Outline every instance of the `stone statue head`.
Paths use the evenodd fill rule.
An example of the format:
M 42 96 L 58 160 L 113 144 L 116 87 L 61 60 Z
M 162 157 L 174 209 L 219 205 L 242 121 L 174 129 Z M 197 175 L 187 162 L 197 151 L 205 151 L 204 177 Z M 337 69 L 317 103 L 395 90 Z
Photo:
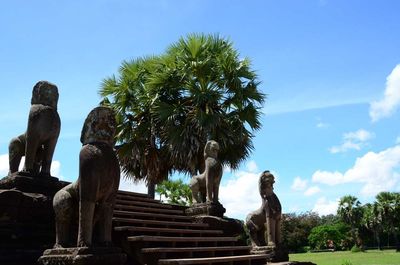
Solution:
M 218 142 L 217 142 L 213 140 L 208 140 L 206 144 L 204 150 L 204 158 L 211 157 L 216 159 L 218 157 L 218 153 L 220 148 Z
M 264 171 L 260 176 L 259 181 L 259 191 L 262 198 L 263 196 L 263 198 L 268 195 L 272 195 L 273 191 L 273 184 L 275 183 L 275 179 L 273 175 L 267 170 L 268 171 Z
M 90 112 L 85 121 L 82 129 L 80 142 L 83 144 L 98 143 L 104 143 L 113 146 L 114 144 L 114 138 L 116 130 L 116 123 L 115 114 L 112 109 L 108 107 L 101 106 L 95 108 Z
M 58 90 L 57 86 L 47 81 L 39 81 L 34 87 L 32 93 L 31 105 L 32 104 L 40 104 L 52 107 L 52 108 L 57 109 L 58 98 L 59 98 Z

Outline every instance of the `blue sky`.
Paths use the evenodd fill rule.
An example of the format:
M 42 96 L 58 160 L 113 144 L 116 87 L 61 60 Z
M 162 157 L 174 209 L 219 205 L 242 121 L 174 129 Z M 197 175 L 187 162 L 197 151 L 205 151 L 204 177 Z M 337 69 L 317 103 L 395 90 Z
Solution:
M 255 150 L 238 171 L 224 173 L 221 190 L 221 199 L 229 216 L 242 218 L 250 211 L 259 207 L 260 199 L 257 193 L 257 180 L 260 172 L 267 169 L 273 171 L 278 179 L 275 189 L 286 212 L 315 210 L 321 214 L 334 213 L 338 198 L 351 193 L 364 202 L 371 201 L 377 192 L 383 190 L 400 191 L 400 65 L 400 38 L 399 1 L 325 0 L 277 1 L 196 1 L 121 1 L 4 1 L 0 10 L 0 81 L 0 174 L 5 175 L 7 171 L 7 148 L 9 140 L 26 129 L 32 87 L 38 80 L 48 80 L 58 85 L 60 95 L 59 111 L 62 121 L 61 133 L 54 158 L 53 174 L 70 181 L 77 179 L 80 130 L 87 113 L 100 102 L 98 91 L 102 79 L 116 73 L 122 61 L 146 55 L 159 54 L 180 37 L 192 32 L 215 33 L 230 38 L 243 57 L 250 57 L 262 83 L 259 88 L 268 95 L 262 119 L 263 127 L 254 138 Z M 142 191 L 144 187 L 133 187 L 124 182 L 124 188 Z

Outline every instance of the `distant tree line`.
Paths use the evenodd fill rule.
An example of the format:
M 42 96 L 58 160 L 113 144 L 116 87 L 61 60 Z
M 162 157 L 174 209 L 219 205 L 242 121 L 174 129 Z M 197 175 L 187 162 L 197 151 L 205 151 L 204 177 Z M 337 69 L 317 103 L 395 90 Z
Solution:
M 337 214 L 324 216 L 320 217 L 317 213 L 309 212 L 298 214 L 291 213 L 283 215 L 283 224 L 282 228 L 283 240 L 291 252 L 303 252 L 311 249 L 318 250 L 330 249 L 343 250 L 361 250 L 367 247 L 375 247 L 379 249 L 395 246 L 396 250 L 400 251 L 399 239 L 400 233 L 400 193 L 396 192 L 381 192 L 376 196 L 376 200 L 372 203 L 367 203 L 362 205 L 356 197 L 349 195 L 340 198 Z

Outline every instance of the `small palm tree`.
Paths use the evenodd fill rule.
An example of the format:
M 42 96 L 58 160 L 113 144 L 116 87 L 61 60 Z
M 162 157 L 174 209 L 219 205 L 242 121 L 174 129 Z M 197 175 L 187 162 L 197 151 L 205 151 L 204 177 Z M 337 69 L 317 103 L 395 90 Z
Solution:
M 396 247 L 396 251 L 400 251 L 400 246 L 397 233 L 398 234 L 400 227 L 400 193 L 390 192 L 380 192 L 376 197 L 377 204 L 382 215 L 384 223 L 387 229 L 388 233 L 392 234 L 394 238 Z
M 349 195 L 345 195 L 347 196 L 344 196 L 340 199 L 338 208 L 337 213 L 346 224 L 350 225 L 351 229 L 351 233 L 353 241 L 357 244 L 358 226 L 360 225 L 362 216 L 362 209 L 361 204 L 357 198 L 353 196 Z
M 363 206 L 364 208 L 364 212 L 362 221 L 365 227 L 373 232 L 379 249 L 383 249 L 381 248 L 380 235 L 382 231 L 382 225 L 383 223 L 382 214 L 377 203 L 376 202 L 372 203 L 374 204 L 368 203 Z

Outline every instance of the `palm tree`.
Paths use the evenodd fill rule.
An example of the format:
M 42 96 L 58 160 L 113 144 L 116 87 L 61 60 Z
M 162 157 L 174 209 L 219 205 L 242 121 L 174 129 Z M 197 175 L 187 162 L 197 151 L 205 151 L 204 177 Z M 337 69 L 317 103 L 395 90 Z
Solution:
M 396 251 L 400 251 L 400 247 L 398 237 L 400 218 L 400 193 L 390 192 L 380 192 L 376 197 L 377 204 L 382 214 L 383 220 L 388 232 L 392 234 L 394 238 L 396 247 Z
M 364 208 L 364 212 L 362 221 L 365 227 L 373 232 L 378 246 L 378 249 L 381 250 L 380 233 L 381 235 L 383 219 L 382 218 L 382 214 L 377 203 L 376 202 L 372 203 L 374 204 L 368 203 L 363 206 Z
M 352 238 L 355 244 L 358 244 L 357 240 L 358 230 L 358 226 L 360 225 L 362 216 L 362 209 L 361 204 L 357 198 L 353 196 L 349 195 L 345 195 L 347 196 L 344 196 L 340 199 L 338 208 L 337 213 L 341 218 L 343 222 L 351 226 L 351 232 Z
M 119 78 L 113 76 L 104 80 L 101 86 L 100 95 L 105 98 L 101 104 L 110 106 L 116 111 L 117 121 L 116 147 L 122 170 L 126 177 L 130 177 L 136 180 L 146 180 L 148 185 L 149 194 L 154 197 L 154 184 L 166 179 L 171 170 L 171 165 L 166 153 L 167 151 L 165 146 L 158 144 L 159 132 L 153 122 L 150 111 L 151 103 L 153 99 L 149 93 L 146 84 L 150 74 L 155 70 L 157 57 L 149 57 L 145 58 L 140 58 L 128 62 L 124 61 L 119 70 Z
M 104 80 L 99 93 L 105 98 L 104 103 L 114 108 L 117 112 L 118 126 L 116 139 L 119 158 L 124 174 L 135 179 L 145 179 L 149 184 L 149 188 L 166 179 L 171 172 L 177 171 L 194 175 L 203 170 L 204 165 L 203 150 L 206 141 L 210 139 L 218 141 L 220 145 L 220 160 L 232 168 L 237 168 L 253 148 L 252 141 L 254 131 L 260 128 L 261 105 L 265 96 L 256 88 L 259 84 L 256 74 L 250 68 L 250 62 L 247 58 L 239 59 L 239 54 L 233 47 L 232 43 L 218 36 L 206 35 L 189 35 L 171 46 L 164 55 L 137 59 L 122 63 L 118 77 L 113 76 Z
M 221 149 L 219 157 L 223 164 L 228 165 L 232 168 L 237 168 L 241 162 L 248 156 L 253 147 L 252 142 L 253 132 L 261 127 L 259 119 L 261 114 L 260 108 L 265 96 L 256 88 L 259 84 L 256 73 L 250 69 L 250 62 L 248 58 L 240 59 L 239 54 L 233 47 L 231 42 L 218 36 L 198 34 L 194 34 L 181 39 L 170 47 L 161 59 L 161 71 L 151 76 L 149 84 L 158 98 L 152 107 L 155 121 L 158 127 L 162 128 L 161 140 L 170 146 L 171 158 L 177 170 L 194 175 L 203 170 L 203 149 L 207 140 L 212 139 L 219 142 Z

